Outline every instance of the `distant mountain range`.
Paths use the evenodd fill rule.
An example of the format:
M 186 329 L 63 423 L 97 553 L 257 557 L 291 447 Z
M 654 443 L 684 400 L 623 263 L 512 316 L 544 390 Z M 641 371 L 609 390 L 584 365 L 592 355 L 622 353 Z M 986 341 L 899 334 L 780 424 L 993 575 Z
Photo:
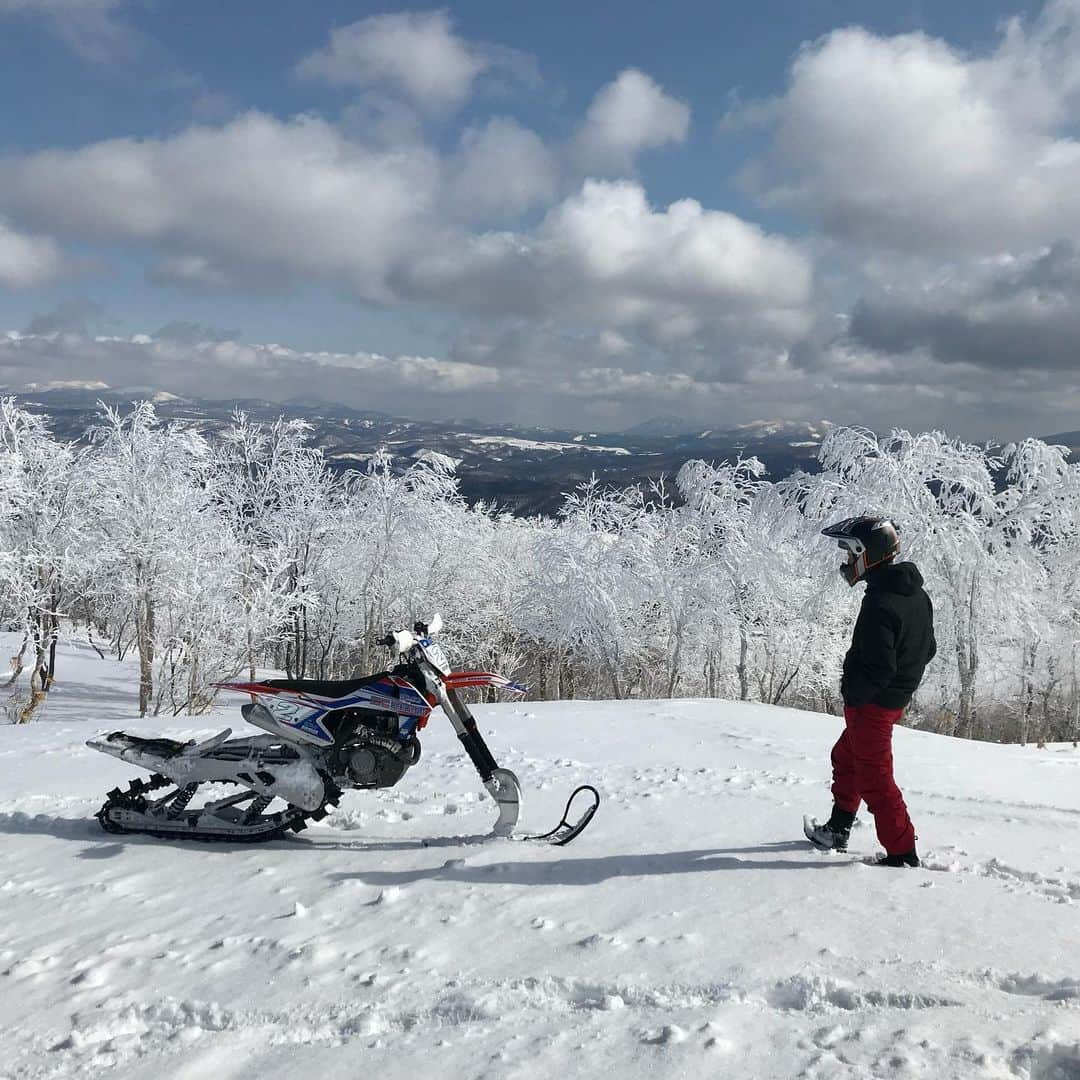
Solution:
M 829 422 L 759 421 L 734 428 L 688 429 L 682 417 L 660 417 L 618 433 L 598 433 L 464 421 L 412 420 L 312 399 L 294 399 L 283 404 L 254 399 L 221 401 L 186 398 L 144 387 L 118 389 L 70 388 L 17 393 L 21 406 L 48 414 L 58 438 L 80 440 L 99 417 L 98 400 L 122 406 L 141 399 L 152 400 L 162 419 L 191 421 L 208 434 L 228 423 L 233 410 L 240 408 L 255 420 L 301 417 L 312 425 L 312 439 L 334 469 L 362 468 L 373 453 L 384 447 L 401 468 L 426 457 L 441 454 L 455 463 L 463 494 L 469 501 L 488 500 L 519 515 L 556 513 L 565 494 L 595 474 L 605 483 L 621 486 L 673 476 L 685 461 L 698 458 L 717 461 L 757 455 L 774 479 L 799 469 L 816 470 L 818 448 L 829 427 Z
M 1051 445 L 1062 445 L 1068 447 L 1074 460 L 1080 452 L 1080 431 L 1072 431 L 1042 437 L 1043 441 Z

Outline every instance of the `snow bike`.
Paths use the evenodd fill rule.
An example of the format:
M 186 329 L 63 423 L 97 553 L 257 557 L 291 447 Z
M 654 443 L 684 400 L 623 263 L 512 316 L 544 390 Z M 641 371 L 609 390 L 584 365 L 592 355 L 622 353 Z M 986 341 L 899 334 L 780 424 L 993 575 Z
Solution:
M 105 831 L 210 841 L 251 842 L 275 839 L 326 817 L 346 789 L 392 788 L 421 757 L 419 736 L 436 704 L 442 707 L 499 811 L 491 835 L 511 838 L 522 807 L 522 791 L 515 773 L 498 766 L 459 691 L 470 687 L 491 687 L 519 693 L 525 689 L 500 675 L 481 671 L 452 671 L 436 638 L 443 624 L 438 614 L 429 622 L 390 634 L 381 641 L 396 660 L 391 670 L 356 679 L 337 681 L 275 679 L 217 684 L 219 688 L 251 695 L 252 701 L 240 707 L 244 720 L 269 734 L 232 739 L 230 727 L 202 743 L 143 737 L 119 731 L 86 742 L 88 746 L 151 771 L 151 778 L 134 780 L 126 790 L 114 789 L 96 816 Z M 572 792 L 561 822 L 547 833 L 516 838 L 568 844 L 586 828 L 599 806 L 599 793 L 585 784 Z M 200 785 L 238 784 L 240 791 L 193 807 Z M 572 822 L 568 816 L 579 794 L 588 798 L 586 809 Z

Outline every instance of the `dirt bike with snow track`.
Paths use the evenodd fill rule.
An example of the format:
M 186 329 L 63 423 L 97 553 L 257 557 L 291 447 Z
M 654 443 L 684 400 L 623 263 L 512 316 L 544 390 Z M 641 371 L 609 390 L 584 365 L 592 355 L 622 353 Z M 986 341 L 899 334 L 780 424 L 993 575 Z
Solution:
M 349 681 L 275 679 L 217 684 L 222 689 L 252 696 L 240 710 L 245 720 L 265 734 L 234 739 L 230 728 L 200 743 L 148 737 L 117 731 L 88 741 L 87 746 L 148 770 L 152 775 L 111 791 L 96 817 L 106 831 L 205 841 L 250 842 L 271 840 L 325 818 L 344 791 L 394 787 L 421 758 L 420 735 L 434 708 L 441 706 L 498 810 L 491 835 L 566 845 L 587 827 L 600 803 L 596 788 L 584 784 L 572 792 L 561 822 L 546 834 L 514 836 L 523 801 L 520 783 L 512 771 L 498 766 L 460 692 L 468 688 L 487 687 L 522 694 L 525 688 L 498 674 L 481 671 L 452 671 L 437 638 L 443 624 L 438 614 L 429 622 L 390 634 L 380 642 L 392 651 L 392 669 Z M 240 790 L 199 803 L 200 787 L 236 786 Z M 569 814 L 581 796 L 585 807 L 572 821 Z

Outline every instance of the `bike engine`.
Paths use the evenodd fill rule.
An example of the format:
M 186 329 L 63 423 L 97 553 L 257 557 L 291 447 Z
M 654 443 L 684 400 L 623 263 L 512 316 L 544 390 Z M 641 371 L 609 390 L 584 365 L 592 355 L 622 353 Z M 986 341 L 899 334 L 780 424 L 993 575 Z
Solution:
M 394 786 L 409 768 L 420 759 L 420 742 L 414 736 L 404 743 L 392 738 L 368 732 L 358 732 L 358 738 L 341 747 L 337 754 L 341 770 L 352 786 L 360 788 L 382 788 Z

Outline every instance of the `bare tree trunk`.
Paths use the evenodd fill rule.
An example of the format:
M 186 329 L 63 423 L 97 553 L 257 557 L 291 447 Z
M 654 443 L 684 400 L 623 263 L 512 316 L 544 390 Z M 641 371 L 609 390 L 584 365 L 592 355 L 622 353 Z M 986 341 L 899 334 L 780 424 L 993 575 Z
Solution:
M 47 696 L 47 690 L 43 683 L 46 677 L 43 661 L 42 650 L 38 649 L 38 660 L 31 674 L 30 685 L 30 699 L 18 714 L 18 724 L 27 723 L 32 719 L 32 715 Z
M 49 685 L 48 662 L 48 644 L 47 615 L 38 611 L 32 615 L 31 633 L 34 645 L 34 659 L 30 677 L 30 698 L 18 714 L 18 723 L 28 723 L 38 707 L 46 698 Z
M 301 610 L 302 629 L 301 630 L 301 642 L 302 650 L 299 662 L 301 673 L 301 678 L 306 677 L 308 666 L 309 634 L 307 605 L 305 604 Z
M 708 653 L 707 666 L 708 696 L 714 698 L 718 696 L 719 691 L 720 673 L 722 669 L 723 657 L 723 648 L 722 639 L 717 639 L 715 653 L 711 647 Z
M 155 610 L 153 598 L 147 591 L 139 596 L 136 631 L 140 670 L 139 701 L 140 716 L 146 716 L 153 699 L 153 676 L 155 621 Z
M 957 711 L 956 734 L 963 738 L 971 738 L 975 736 L 976 719 L 975 690 L 978 665 L 978 651 L 977 628 L 975 619 L 978 590 L 978 578 L 972 575 L 966 612 L 958 613 L 956 619 L 956 650 L 960 687 L 959 706 Z
M 537 653 L 536 664 L 536 684 L 538 688 L 538 698 L 545 701 L 548 697 L 548 688 L 547 684 L 549 668 L 549 653 L 546 648 L 540 647 Z
M 130 617 L 130 612 L 126 612 L 122 621 L 117 626 L 115 638 L 115 647 L 118 661 L 123 661 L 131 644 L 130 640 L 126 646 L 124 643 L 124 636 Z
M 87 624 L 87 638 L 88 642 L 97 654 L 100 659 L 104 660 L 105 656 L 94 640 L 93 633 L 93 620 L 89 605 L 89 600 L 84 596 L 83 603 Z
M 736 669 L 738 674 L 740 687 L 740 700 L 746 702 L 749 698 L 749 684 L 747 663 L 748 651 L 748 639 L 745 626 L 740 625 L 740 651 L 739 662 Z
M 1027 746 L 1030 723 L 1034 702 L 1034 685 L 1033 674 L 1038 647 L 1038 643 L 1025 643 L 1022 650 L 1021 663 L 1021 707 L 1020 730 L 1020 746 Z
M 175 691 L 172 695 L 172 707 L 173 715 L 177 716 L 182 711 L 189 715 L 196 715 L 199 711 L 198 674 L 199 665 L 198 655 L 194 648 L 189 648 L 185 694 L 185 701 L 177 703 Z M 175 674 L 173 680 L 175 687 Z
M 779 687 L 775 690 L 770 699 L 771 704 L 775 705 L 780 704 L 784 695 L 797 677 L 800 669 L 800 666 L 794 666 L 783 678 L 780 683 Z
M 13 686 L 24 669 L 24 659 L 29 637 L 28 631 L 24 631 L 22 642 L 18 654 L 12 658 L 12 672 L 8 681 L 5 685 L 5 689 Z
M 614 699 L 621 700 L 624 698 L 624 692 L 620 682 L 618 670 L 618 661 L 617 657 L 609 657 L 605 650 L 602 662 L 602 666 L 607 672 L 610 682 Z
M 681 655 L 682 647 L 682 628 L 680 627 L 676 632 L 674 648 L 669 659 L 669 671 L 666 692 L 666 697 L 670 699 L 674 697 L 675 690 L 680 678 Z
M 58 613 L 60 602 L 60 594 L 54 590 L 51 600 L 51 610 L 47 616 L 48 634 L 49 643 L 47 681 L 45 689 L 49 690 L 55 680 L 56 658 L 56 651 L 59 634 L 59 617 Z
M 568 649 L 565 654 L 560 669 L 560 700 L 573 700 L 576 696 L 576 670 L 575 672 L 573 649 Z
M 1073 747 L 1077 748 L 1080 741 L 1080 687 L 1078 683 L 1076 663 L 1076 648 L 1074 644 L 1072 652 L 1072 721 Z
M 1051 654 L 1047 658 L 1047 680 L 1044 688 L 1040 691 L 1041 703 L 1041 712 L 1038 739 L 1038 748 L 1044 749 L 1052 734 L 1051 713 L 1050 703 L 1059 680 L 1055 655 Z

